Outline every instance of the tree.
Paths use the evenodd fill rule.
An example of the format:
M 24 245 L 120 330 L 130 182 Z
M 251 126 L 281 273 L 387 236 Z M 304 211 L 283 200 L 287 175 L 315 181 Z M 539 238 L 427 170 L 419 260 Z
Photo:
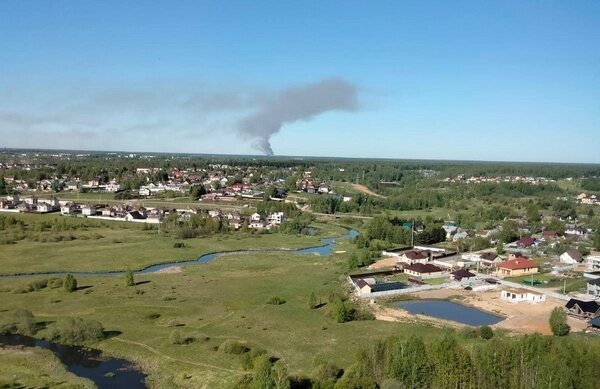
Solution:
M 67 274 L 63 283 L 63 284 L 65 291 L 69 292 L 69 293 L 73 292 L 77 290 L 77 281 L 73 275 L 69 274 Z
M 312 291 L 308 299 L 308 305 L 310 309 L 314 309 L 316 308 L 318 303 L 316 294 Z
M 600 250 L 600 228 L 598 229 L 597 229 L 594 235 L 593 246 L 595 250 Z
M 549 321 L 552 332 L 555 336 L 563 336 L 567 335 L 570 331 L 570 327 L 567 323 L 567 317 L 566 313 L 562 307 L 556 307 L 552 310 Z
M 135 285 L 134 276 L 134 275 L 131 269 L 128 268 L 125 274 L 125 282 L 127 287 L 133 286 Z
M 8 194 L 6 183 L 4 177 L 0 177 L 0 195 L 4 195 Z
M 531 204 L 527 209 L 527 218 L 530 223 L 537 222 L 541 221 L 541 217 L 538 206 L 535 204 Z

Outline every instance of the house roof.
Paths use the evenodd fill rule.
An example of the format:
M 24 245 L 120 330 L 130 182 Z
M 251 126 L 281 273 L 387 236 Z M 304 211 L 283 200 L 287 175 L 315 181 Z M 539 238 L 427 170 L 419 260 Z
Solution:
M 536 239 L 532 237 L 522 237 L 516 242 L 517 244 L 518 245 L 527 247 L 530 246 L 534 245 L 536 241 Z
M 583 258 L 580 252 L 576 249 L 570 249 L 565 252 L 571 257 L 571 258 L 578 261 L 578 262 L 582 262 L 583 260 Z
M 364 286 L 368 286 L 369 285 L 364 279 L 360 278 L 355 281 L 355 282 L 358 287 L 362 289 Z
M 464 269 L 460 269 L 451 273 L 454 277 L 455 278 L 461 280 L 459 279 L 466 278 L 471 278 L 476 276 L 475 274 L 470 272 L 470 271 Z
M 539 266 L 535 263 L 535 262 L 528 259 L 517 259 L 513 260 L 505 261 L 497 267 L 504 269 L 515 270 L 531 268 L 535 268 Z
M 409 251 L 404 254 L 404 255 L 411 260 L 424 259 L 428 258 L 428 255 L 421 251 Z
M 583 312 L 589 313 L 593 313 L 597 312 L 600 308 L 600 305 L 595 301 L 585 301 L 574 299 L 570 299 L 567 303 L 565 307 L 569 309 L 573 308 L 576 304 Z
M 600 278 L 598 279 L 591 279 L 586 282 L 589 284 L 597 286 L 600 286 Z
M 498 256 L 496 253 L 490 252 L 485 252 L 480 255 L 480 258 L 486 260 L 492 261 L 499 257 Z
M 434 265 L 430 264 L 414 263 L 416 264 L 409 265 L 403 268 L 406 270 L 408 270 L 419 273 L 429 273 L 440 272 L 443 270 L 442 269 Z
M 592 326 L 596 328 L 600 328 L 600 317 L 593 319 L 588 323 Z
M 406 284 L 405 284 L 401 282 L 390 282 L 388 283 L 383 283 L 371 285 L 371 293 L 376 292 L 394 290 L 401 289 L 406 287 Z

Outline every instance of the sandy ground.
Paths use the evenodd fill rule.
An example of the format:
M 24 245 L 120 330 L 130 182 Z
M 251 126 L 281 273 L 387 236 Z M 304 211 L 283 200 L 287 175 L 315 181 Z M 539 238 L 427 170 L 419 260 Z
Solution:
M 370 265 L 369 268 L 374 269 L 382 269 L 394 267 L 396 265 L 398 258 L 394 257 L 386 257 L 384 258 L 379 260 Z
M 363 185 L 359 184 L 351 184 L 353 188 L 354 189 L 365 194 L 366 194 L 381 198 L 385 198 L 387 197 L 374 192 L 367 187 Z
M 180 266 L 171 266 L 164 268 L 157 271 L 152 274 L 168 274 L 181 273 L 182 271 L 182 267 Z
M 482 292 L 465 291 L 461 289 L 442 289 L 416 293 L 419 298 L 428 298 L 445 299 L 451 296 L 462 303 L 471 306 L 506 317 L 503 321 L 493 326 L 493 327 L 521 333 L 532 333 L 536 332 L 547 335 L 551 334 L 549 323 L 550 313 L 554 307 L 564 307 L 565 301 L 549 298 L 543 302 L 534 304 L 525 302 L 517 303 L 504 302 L 500 297 L 500 289 Z M 415 320 L 415 318 L 423 319 L 422 315 L 411 315 L 404 311 L 400 311 L 395 309 L 379 307 L 376 311 L 376 316 L 378 320 L 397 321 Z M 573 332 L 584 331 L 588 325 L 583 321 L 569 317 L 568 322 Z M 450 322 L 424 317 L 429 321 L 437 324 Z M 450 325 L 456 326 L 455 322 Z M 456 298 L 459 295 L 461 299 Z

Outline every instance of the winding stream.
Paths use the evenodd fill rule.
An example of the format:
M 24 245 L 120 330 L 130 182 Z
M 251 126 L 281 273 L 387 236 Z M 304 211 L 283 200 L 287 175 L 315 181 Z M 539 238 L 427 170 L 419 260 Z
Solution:
M 101 357 L 101 351 L 94 349 L 89 349 L 73 346 L 68 346 L 28 337 L 17 335 L 0 336 L 0 345 L 38 347 L 52 351 L 67 368 L 71 372 L 80 377 L 88 378 L 94 382 L 99 389 L 109 388 L 114 389 L 142 389 L 146 388 L 144 381 L 146 376 L 143 372 L 136 370 L 132 363 L 124 359 L 108 358 Z M 353 238 L 357 236 L 359 232 L 352 230 L 339 238 L 324 238 L 320 240 L 322 245 L 292 250 L 286 249 L 267 249 L 222 251 L 203 255 L 193 260 L 185 261 L 176 261 L 150 266 L 135 272 L 135 274 L 148 274 L 174 265 L 183 266 L 206 263 L 211 261 L 224 254 L 239 253 L 275 253 L 279 252 L 303 254 L 318 254 L 324 256 L 331 255 L 338 239 Z M 68 272 L 47 272 L 16 275 L 0 275 L 0 279 L 5 278 L 21 278 L 37 276 L 64 276 Z M 112 276 L 125 274 L 121 271 L 106 271 L 104 272 L 71 272 L 70 274 L 81 276 Z
M 202 255 L 195 259 L 186 261 L 173 261 L 149 266 L 133 273 L 137 275 L 153 273 L 158 271 L 175 265 L 182 267 L 197 264 L 207 263 L 222 255 L 236 253 L 246 254 L 257 253 L 276 253 L 280 252 L 302 254 L 317 254 L 323 256 L 330 256 L 336 244 L 336 240 L 356 237 L 359 233 L 355 230 L 349 230 L 346 234 L 336 238 L 324 238 L 320 239 L 321 245 L 297 249 L 257 249 L 235 250 L 215 252 Z M 45 272 L 22 274 L 4 275 L 0 275 L 0 279 L 5 278 L 24 278 L 36 276 L 65 276 L 69 274 L 76 276 L 80 276 L 97 277 L 123 275 L 125 271 L 102 271 L 98 272 Z

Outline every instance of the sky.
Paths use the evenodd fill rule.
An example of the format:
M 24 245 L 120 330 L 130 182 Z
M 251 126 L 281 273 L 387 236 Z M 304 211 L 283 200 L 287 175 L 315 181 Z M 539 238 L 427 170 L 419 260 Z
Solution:
M 252 1 L 44 1 L 4 0 L 0 2 L 0 147 L 236 154 L 475 160 L 600 163 L 600 1 L 360 1 L 356 0 Z

